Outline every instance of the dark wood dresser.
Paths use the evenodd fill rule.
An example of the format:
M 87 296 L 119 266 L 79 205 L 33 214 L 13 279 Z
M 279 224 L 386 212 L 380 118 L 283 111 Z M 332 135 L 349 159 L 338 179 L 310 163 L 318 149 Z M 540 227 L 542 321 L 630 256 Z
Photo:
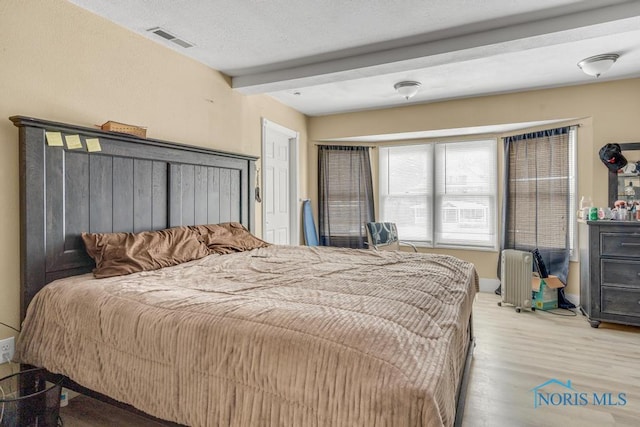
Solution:
M 587 316 L 592 327 L 597 328 L 602 321 L 630 325 L 640 326 L 640 221 L 588 221 L 579 223 L 580 259 L 580 303 L 583 311 Z

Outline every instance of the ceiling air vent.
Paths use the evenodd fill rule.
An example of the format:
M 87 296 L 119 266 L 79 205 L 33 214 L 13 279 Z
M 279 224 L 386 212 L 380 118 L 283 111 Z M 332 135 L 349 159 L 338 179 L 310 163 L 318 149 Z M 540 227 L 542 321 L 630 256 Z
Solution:
M 147 30 L 149 32 L 151 32 L 184 48 L 194 47 L 194 44 L 186 41 L 175 36 L 166 30 L 159 27 L 155 27 Z

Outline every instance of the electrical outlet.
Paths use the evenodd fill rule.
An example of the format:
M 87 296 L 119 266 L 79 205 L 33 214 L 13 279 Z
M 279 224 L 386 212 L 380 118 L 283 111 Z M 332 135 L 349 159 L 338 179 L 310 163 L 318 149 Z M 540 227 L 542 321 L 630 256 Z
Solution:
M 10 362 L 13 357 L 15 349 L 14 337 L 11 337 L 0 341 L 0 364 Z

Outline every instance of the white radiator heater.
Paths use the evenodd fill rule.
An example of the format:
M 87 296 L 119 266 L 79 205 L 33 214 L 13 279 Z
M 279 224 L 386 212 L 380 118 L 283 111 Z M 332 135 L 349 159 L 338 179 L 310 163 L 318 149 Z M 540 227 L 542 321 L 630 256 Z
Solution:
M 517 250 L 508 249 L 502 251 L 501 262 L 501 291 L 502 301 L 497 304 L 500 306 L 505 303 L 515 306 L 516 313 L 523 309 L 534 310 L 532 307 L 532 288 L 531 284 L 532 276 L 532 267 L 533 257 L 531 253 Z

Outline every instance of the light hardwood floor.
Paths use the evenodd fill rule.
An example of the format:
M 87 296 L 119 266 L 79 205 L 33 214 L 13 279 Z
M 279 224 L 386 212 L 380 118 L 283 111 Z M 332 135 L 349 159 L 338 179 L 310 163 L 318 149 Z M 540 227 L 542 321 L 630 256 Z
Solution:
M 477 345 L 475 349 L 463 423 L 464 427 L 503 427 L 574 426 L 593 427 L 616 426 L 640 426 L 640 328 L 618 326 L 604 323 L 597 329 L 591 328 L 585 318 L 579 314 L 575 317 L 563 317 L 540 311 L 516 313 L 512 308 L 496 306 L 500 298 L 493 294 L 479 294 L 474 305 L 474 323 Z M 82 396 L 71 400 L 68 406 L 61 411 L 66 427 L 105 426 L 157 427 L 161 425 Z M 534 409 L 534 397 L 532 389 L 550 379 L 556 379 L 564 383 L 570 379 L 575 392 L 588 394 L 590 400 L 593 393 L 626 393 L 626 406 L 610 407 L 589 405 L 583 406 L 542 406 Z M 549 393 L 565 391 L 557 385 L 544 388 Z
M 576 426 L 593 427 L 616 426 L 640 426 L 640 328 L 602 323 L 599 329 L 591 328 L 581 313 L 574 317 L 562 317 L 541 311 L 516 313 L 513 308 L 496 306 L 500 296 L 484 293 L 478 295 L 474 307 L 474 324 L 477 341 L 472 366 L 464 417 L 464 427 L 541 426 Z M 617 407 L 587 406 L 541 406 L 535 409 L 533 388 L 552 378 L 565 383 L 569 380 L 577 393 L 588 393 L 590 401 L 593 393 L 626 393 L 627 405 Z M 548 393 L 565 392 L 559 385 L 544 388 Z

